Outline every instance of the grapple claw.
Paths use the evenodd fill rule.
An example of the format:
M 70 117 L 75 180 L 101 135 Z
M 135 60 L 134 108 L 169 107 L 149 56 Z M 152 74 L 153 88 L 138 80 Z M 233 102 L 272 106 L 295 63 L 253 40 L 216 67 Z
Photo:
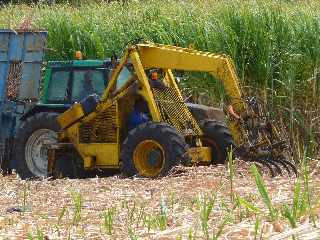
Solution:
M 272 120 L 266 110 L 262 101 L 254 97 L 250 97 L 245 101 L 247 106 L 246 111 L 239 122 L 242 126 L 243 131 L 244 131 L 242 135 L 246 137 L 244 144 L 238 148 L 236 152 L 240 158 L 247 161 L 260 163 L 268 167 L 272 176 L 278 175 L 283 173 L 282 168 L 291 175 L 292 171 L 297 177 L 297 170 L 294 164 L 286 158 L 286 154 L 290 149 L 288 140 L 285 134 L 282 133 L 274 120 Z

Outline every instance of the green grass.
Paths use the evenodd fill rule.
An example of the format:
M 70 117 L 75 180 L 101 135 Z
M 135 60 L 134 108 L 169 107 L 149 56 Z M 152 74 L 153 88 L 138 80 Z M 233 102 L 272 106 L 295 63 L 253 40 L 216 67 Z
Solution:
M 45 235 L 41 230 L 37 228 L 37 230 L 35 234 L 31 234 L 33 233 L 29 232 L 27 238 L 29 240 L 43 240 L 45 239 Z
M 89 3 L 77 8 L 66 4 L 50 6 L 44 5 L 36 5 L 32 8 L 23 5 L 6 7 L 1 9 L 0 26 L 5 27 L 18 27 L 22 19 L 30 19 L 35 27 L 44 28 L 49 31 L 48 47 L 55 51 L 47 53 L 47 59 L 71 59 L 75 50 L 82 50 L 88 58 L 102 58 L 110 56 L 112 51 L 121 52 L 128 42 L 141 38 L 149 39 L 158 42 L 183 46 L 187 46 L 191 44 L 198 49 L 221 53 L 226 53 L 232 56 L 236 63 L 239 75 L 243 79 L 252 84 L 260 84 L 269 87 L 273 84 L 285 87 L 278 84 L 277 80 L 290 82 L 289 75 L 293 73 L 302 77 L 301 80 L 306 80 L 312 76 L 314 68 L 318 66 L 320 57 L 319 38 L 320 27 L 319 14 L 320 5 L 315 1 L 308 1 L 308 4 L 302 2 L 274 1 L 220 1 L 216 0 L 198 1 L 164 1 L 155 0 L 151 1 L 129 1 L 128 5 L 114 3 L 110 4 L 101 4 Z
M 235 196 L 234 189 L 234 182 L 235 170 L 234 157 L 232 155 L 232 146 L 230 150 L 228 153 L 227 160 L 228 158 L 228 163 L 227 163 L 229 175 L 230 183 L 230 195 L 231 201 L 233 201 Z
M 258 238 L 258 234 L 259 230 L 261 227 L 261 219 L 258 217 L 256 217 L 254 227 L 254 240 L 257 240 Z
M 261 198 L 269 212 L 269 218 L 271 222 L 279 224 L 278 219 L 286 219 L 289 224 L 291 228 L 296 228 L 301 222 L 301 218 L 307 216 L 310 220 L 314 227 L 316 227 L 316 217 L 313 210 L 317 206 L 317 202 L 319 198 L 312 193 L 313 190 L 310 186 L 310 176 L 309 165 L 306 161 L 305 154 L 302 161 L 300 170 L 301 174 L 295 181 L 293 188 L 292 195 L 292 203 L 283 203 L 279 206 L 273 205 L 270 195 L 267 189 L 262 177 L 253 163 L 250 168 L 251 172 L 254 177 L 257 189 L 260 194 Z M 258 208 L 254 207 L 255 208 L 250 207 L 250 210 L 252 210 L 256 213 L 255 234 L 255 239 L 257 239 L 258 231 L 260 223 L 260 217 L 262 212 Z
M 73 204 L 73 216 L 72 225 L 77 225 L 82 219 L 82 215 L 83 199 L 81 193 L 77 191 L 71 191 L 71 196 Z
M 159 228 L 161 231 L 166 229 L 167 228 L 168 216 L 168 211 L 167 204 L 163 197 L 163 195 L 160 200 L 160 212 L 157 218 L 157 220 Z
M 257 167 L 253 164 L 250 168 L 252 174 L 253 174 L 257 188 L 261 196 L 264 203 L 268 209 L 270 218 L 270 219 L 273 223 L 277 218 L 277 211 L 275 207 L 274 207 L 270 198 L 269 194 L 262 177 L 258 171 Z
M 41 29 L 47 29 L 49 33 L 46 56 L 46 60 L 72 59 L 76 50 L 81 50 L 87 58 L 103 58 L 110 57 L 113 51 L 120 54 L 127 44 L 141 38 L 156 42 L 187 47 L 191 45 L 197 49 L 230 55 L 234 59 L 238 74 L 247 94 L 259 95 L 268 100 L 268 106 L 273 114 L 280 115 L 288 120 L 287 126 L 293 138 L 298 136 L 302 139 L 301 143 L 310 145 L 310 156 L 316 153 L 317 146 L 315 130 L 319 127 L 319 110 L 320 76 L 319 72 L 320 52 L 320 5 L 319 1 L 252 0 L 242 1 L 220 0 L 190 1 L 156 0 L 142 1 L 129 1 L 125 4 L 115 1 L 109 4 L 97 1 L 69 1 L 71 4 L 44 5 L 9 5 L 0 9 L 0 27 L 13 28 L 18 28 L 23 20 L 29 19 L 33 27 Z M 193 95 L 204 96 L 217 105 L 223 104 L 224 95 L 220 84 L 214 83 L 212 79 L 206 75 L 195 74 L 187 78 L 183 78 L 182 87 L 191 91 Z
M 286 204 L 284 204 L 282 211 L 282 215 L 286 218 L 287 218 L 292 228 L 293 228 L 297 227 L 297 223 L 300 217 L 304 215 L 307 209 L 307 197 L 305 193 L 301 189 L 301 184 L 299 179 L 298 179 L 294 187 L 294 193 L 293 197 L 292 206 L 290 207 Z
M 103 214 L 103 216 L 104 222 L 103 220 L 104 225 L 103 225 L 108 235 L 112 235 L 113 227 L 116 214 L 116 210 L 113 206 L 112 208 L 108 208 Z
M 209 197 L 206 195 L 199 194 L 199 195 L 196 202 L 197 204 L 197 208 L 199 209 L 201 226 L 203 233 L 206 239 L 209 239 L 209 226 L 208 224 L 209 218 L 215 203 L 216 197 L 215 195 Z

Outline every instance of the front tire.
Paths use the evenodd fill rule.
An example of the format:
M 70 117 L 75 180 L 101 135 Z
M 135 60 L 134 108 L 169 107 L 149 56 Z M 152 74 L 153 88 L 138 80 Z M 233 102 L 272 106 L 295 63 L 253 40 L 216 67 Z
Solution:
M 131 176 L 138 175 L 144 177 L 155 177 L 167 175 L 172 168 L 173 167 L 180 164 L 187 165 L 190 161 L 189 157 L 187 153 L 188 147 L 183 136 L 177 132 L 175 128 L 166 123 L 148 122 L 138 126 L 129 132 L 127 137 L 123 143 L 121 149 L 120 159 L 122 160 L 122 164 L 121 168 L 122 172 L 125 176 Z

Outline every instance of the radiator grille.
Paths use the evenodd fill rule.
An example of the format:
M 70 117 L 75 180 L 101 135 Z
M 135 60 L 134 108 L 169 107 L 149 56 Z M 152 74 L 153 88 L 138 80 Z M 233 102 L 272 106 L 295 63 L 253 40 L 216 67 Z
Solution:
M 117 106 L 118 105 L 114 104 L 105 111 L 98 113 L 95 119 L 94 119 L 89 122 L 85 123 L 80 126 L 80 143 L 117 143 Z
M 185 136 L 197 136 L 202 135 L 202 131 L 193 117 L 191 113 L 183 101 L 181 101 L 177 93 L 174 88 L 166 87 L 161 89 L 157 88 L 153 88 L 153 93 L 158 107 L 161 115 L 162 121 L 166 122 L 172 126 L 174 126 L 179 132 Z

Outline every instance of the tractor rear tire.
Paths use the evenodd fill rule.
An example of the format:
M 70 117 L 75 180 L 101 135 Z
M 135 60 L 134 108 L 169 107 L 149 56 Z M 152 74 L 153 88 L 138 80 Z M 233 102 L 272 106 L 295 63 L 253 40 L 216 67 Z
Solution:
M 203 145 L 211 147 L 211 154 L 212 159 L 211 163 L 214 164 L 224 164 L 228 156 L 228 153 L 231 149 L 234 143 L 233 142 L 232 136 L 229 130 L 226 125 L 222 122 L 214 120 L 205 120 L 200 123 L 200 126 L 204 134 L 201 138 Z
M 121 170 L 124 175 L 129 177 L 137 175 L 139 176 L 152 178 L 157 177 L 166 176 L 174 166 L 181 164 L 186 165 L 190 164 L 191 161 L 187 153 L 188 149 L 188 146 L 183 136 L 177 132 L 178 131 L 167 123 L 148 122 L 140 125 L 129 132 L 127 137 L 122 144 L 120 158 L 122 162 Z
M 47 178 L 47 165 L 48 163 L 47 148 L 46 144 L 53 144 L 58 142 L 58 132 L 60 129 L 58 122 L 55 120 L 59 113 L 49 112 L 42 112 L 36 114 L 29 118 L 21 124 L 17 132 L 15 143 L 14 161 L 16 161 L 16 170 L 19 176 L 23 179 Z M 73 167 L 72 162 L 66 160 L 63 166 L 61 165 L 58 170 L 60 175 L 67 176 L 71 176 Z

